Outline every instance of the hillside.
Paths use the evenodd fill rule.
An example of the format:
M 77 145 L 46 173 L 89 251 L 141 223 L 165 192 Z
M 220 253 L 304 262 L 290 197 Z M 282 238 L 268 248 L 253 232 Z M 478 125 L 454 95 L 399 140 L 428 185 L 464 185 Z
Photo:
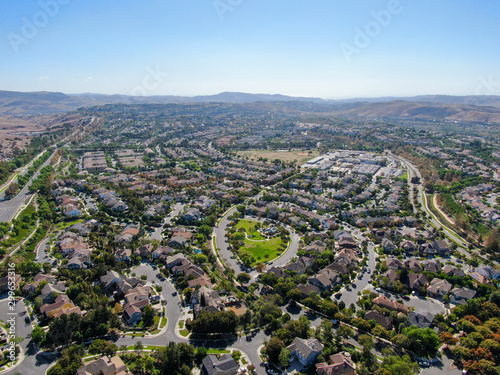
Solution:
M 254 94 L 235 92 L 226 92 L 215 95 L 188 97 L 182 96 L 139 96 L 88 94 L 70 94 L 47 92 L 37 92 L 27 93 L 7 91 L 0 91 L 0 114 L 13 116 L 26 115 L 60 113 L 74 110 L 78 108 L 108 104 L 160 104 L 183 103 L 204 103 L 213 102 L 243 104 L 252 103 L 261 108 L 271 107 L 276 111 L 292 112 L 318 113 L 341 116 L 352 116 L 368 118 L 410 118 L 436 120 L 500 123 L 500 96 L 447 96 L 443 95 L 421 96 L 406 98 L 382 98 L 339 100 L 325 100 L 317 98 L 295 97 L 282 95 Z

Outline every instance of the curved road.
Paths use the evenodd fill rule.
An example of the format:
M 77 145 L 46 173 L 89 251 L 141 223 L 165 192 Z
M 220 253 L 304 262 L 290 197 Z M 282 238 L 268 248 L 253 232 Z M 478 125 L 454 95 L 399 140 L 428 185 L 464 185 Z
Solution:
M 258 275 L 258 272 L 254 270 L 248 270 L 243 264 L 239 263 L 232 253 L 228 248 L 228 243 L 225 236 L 227 227 L 230 222 L 227 218 L 237 211 L 236 207 L 233 207 L 225 213 L 225 215 L 214 229 L 213 234 L 215 237 L 215 244 L 219 252 L 219 256 L 227 267 L 228 266 L 235 271 L 236 275 L 242 272 L 246 272 L 250 274 L 253 280 Z M 295 257 L 299 248 L 300 238 L 296 232 L 291 228 L 286 226 L 290 233 L 291 242 L 286 252 L 280 257 L 270 262 L 269 264 L 277 267 L 281 267 L 289 263 L 293 257 Z

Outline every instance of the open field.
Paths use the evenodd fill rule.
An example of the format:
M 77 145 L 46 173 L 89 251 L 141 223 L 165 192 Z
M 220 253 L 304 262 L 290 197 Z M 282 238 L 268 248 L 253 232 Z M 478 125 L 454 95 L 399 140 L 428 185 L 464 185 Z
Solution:
M 287 151 L 279 152 L 281 151 L 261 150 L 248 150 L 246 151 L 239 151 L 237 154 L 247 156 L 251 159 L 266 158 L 270 161 L 277 159 L 288 162 L 296 160 L 300 165 L 320 155 L 317 150 L 303 151 Z

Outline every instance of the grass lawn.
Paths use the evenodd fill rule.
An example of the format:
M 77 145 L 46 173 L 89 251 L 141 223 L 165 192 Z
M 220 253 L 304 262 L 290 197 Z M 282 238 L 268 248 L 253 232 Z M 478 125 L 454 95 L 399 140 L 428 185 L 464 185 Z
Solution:
M 253 240 L 264 240 L 267 239 L 258 232 L 259 231 L 254 230 L 257 223 L 255 220 L 241 219 L 235 227 L 237 229 L 244 228 L 246 232 L 247 235 Z
M 248 253 L 255 258 L 257 262 L 266 261 L 270 261 L 278 256 L 278 248 L 283 242 L 280 237 L 276 237 L 271 239 L 262 241 L 254 241 L 256 242 L 246 240 L 244 245 L 240 248 L 239 252 L 242 254 L 244 253 Z
M 184 330 L 180 330 L 179 332 L 183 337 L 187 337 L 188 336 L 190 332 L 186 329 L 182 329 Z
M 256 262 L 252 262 L 252 266 L 260 262 L 271 261 L 280 255 L 282 251 L 280 248 L 283 244 L 281 237 L 276 237 L 268 239 L 256 231 L 252 230 L 257 222 L 256 220 L 242 219 L 237 223 L 236 228 L 245 228 L 247 235 L 252 235 L 252 237 L 244 240 L 244 244 L 240 247 L 239 252 L 240 258 L 245 256 L 247 254 L 254 258 Z
M 56 226 L 56 228 L 60 230 L 63 229 L 67 228 L 78 223 L 83 223 L 84 221 L 84 219 L 78 219 L 71 221 L 58 223 Z
M 207 352 L 207 354 L 228 354 L 232 352 L 229 350 L 223 349 L 225 350 L 215 349 L 208 349 Z
M 247 150 L 245 151 L 239 151 L 237 154 L 247 156 L 251 159 L 267 158 L 269 162 L 275 159 L 277 159 L 288 162 L 296 160 L 300 165 L 320 155 L 317 150 L 301 151 L 287 151 L 281 152 L 266 150 Z

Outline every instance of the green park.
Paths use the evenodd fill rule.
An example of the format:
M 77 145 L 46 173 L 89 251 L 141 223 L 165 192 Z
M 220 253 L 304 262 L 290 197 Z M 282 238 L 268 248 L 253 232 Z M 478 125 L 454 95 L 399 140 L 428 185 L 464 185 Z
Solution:
M 271 261 L 281 255 L 288 245 L 289 237 L 275 228 L 276 233 L 272 235 L 272 226 L 255 220 L 245 219 L 240 219 L 235 227 L 236 231 L 232 238 L 239 241 L 241 245 L 239 248 L 238 254 L 243 263 L 249 266 L 254 266 L 259 263 Z M 263 232 L 267 230 L 271 233 L 267 237 L 260 232 L 259 229 Z

